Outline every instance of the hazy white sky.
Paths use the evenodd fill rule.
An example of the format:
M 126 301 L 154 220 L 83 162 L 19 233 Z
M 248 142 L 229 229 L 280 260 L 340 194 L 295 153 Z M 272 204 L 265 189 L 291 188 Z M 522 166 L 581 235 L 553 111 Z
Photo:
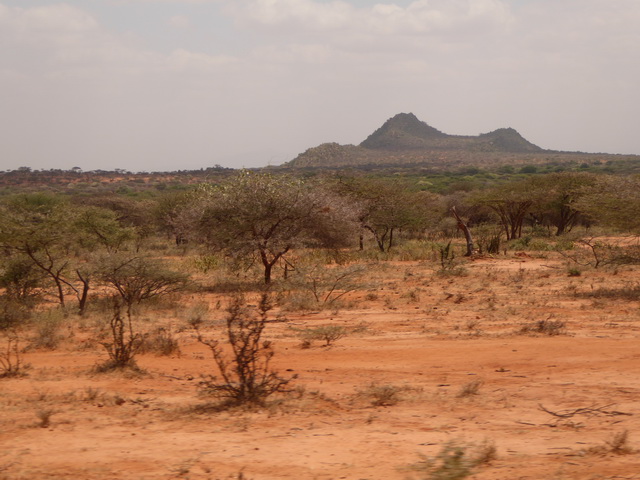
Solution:
M 145 171 L 195 169 L 216 164 L 238 168 L 281 164 L 310 147 L 332 141 L 357 144 L 395 113 L 411 112 L 434 127 L 451 134 L 473 135 L 504 127 L 515 127 L 524 137 L 543 148 L 597 152 L 640 154 L 640 0 L 67 0 L 0 0 L 0 170 L 28 166 L 35 169 L 68 168 Z

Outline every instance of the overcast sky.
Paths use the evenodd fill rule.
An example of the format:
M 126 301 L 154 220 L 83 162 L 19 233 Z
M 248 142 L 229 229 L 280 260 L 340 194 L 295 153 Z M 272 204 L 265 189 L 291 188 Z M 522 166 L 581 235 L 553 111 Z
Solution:
M 164 171 L 205 168 L 217 164 L 236 168 L 282 164 L 310 147 L 326 142 L 358 144 L 395 113 L 409 112 L 447 134 L 473 135 L 511 126 L 536 145 L 549 149 L 640 154 L 640 0 L 67 0 L 0 0 L 0 170 L 27 166 L 35 169 L 68 168 L 144 171 Z

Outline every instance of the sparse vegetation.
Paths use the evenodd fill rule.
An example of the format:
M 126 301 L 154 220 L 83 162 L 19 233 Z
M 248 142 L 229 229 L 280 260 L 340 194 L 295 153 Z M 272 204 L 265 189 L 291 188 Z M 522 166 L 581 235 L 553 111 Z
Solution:
M 389 406 L 394 406 L 400 402 L 402 395 L 408 388 L 405 388 L 390 384 L 385 384 L 381 385 L 373 383 L 362 390 L 358 391 L 357 396 L 368 400 L 372 406 L 380 406 L 384 407 Z
M 421 473 L 420 480 L 462 480 L 472 475 L 477 467 L 488 464 L 496 458 L 496 449 L 494 444 L 486 442 L 474 450 L 473 446 L 462 444 L 454 441 L 450 441 L 444 445 L 438 454 L 434 457 L 423 456 L 422 460 L 411 467 L 411 470 Z
M 180 355 L 180 348 L 178 340 L 173 335 L 169 328 L 162 327 L 158 327 L 151 332 L 143 336 L 139 347 L 136 353 L 152 353 L 159 356 L 165 356 Z
M 630 447 L 629 442 L 629 430 L 624 430 L 614 434 L 611 439 L 606 441 L 606 445 L 608 446 L 610 452 L 615 454 L 622 455 L 633 453 L 634 449 Z
M 331 345 L 348 334 L 349 330 L 343 326 L 335 325 L 324 325 L 320 326 L 299 330 L 299 333 L 303 341 L 311 342 L 315 340 L 320 340 L 324 341 L 323 346 L 327 347 Z
M 632 283 L 616 288 L 601 287 L 590 291 L 575 293 L 576 296 L 584 298 L 609 299 L 613 300 L 617 299 L 631 301 L 636 301 L 640 300 L 640 284 Z
M 463 385 L 460 390 L 456 396 L 459 398 L 463 398 L 471 396 L 478 395 L 480 389 L 485 382 L 481 379 L 474 379 L 474 380 Z
M 612 435 L 610 439 L 606 440 L 603 445 L 599 445 L 591 447 L 585 450 L 585 454 L 598 455 L 614 454 L 617 455 L 627 455 L 637 452 L 629 444 L 629 430 L 623 430 Z
M 234 405 L 252 404 L 263 405 L 267 398 L 276 393 L 284 392 L 291 379 L 285 379 L 272 370 L 270 363 L 275 353 L 271 342 L 263 339 L 263 332 L 266 326 L 268 312 L 272 309 L 267 294 L 263 294 L 260 300 L 257 314 L 246 309 L 243 297 L 236 297 L 229 308 L 226 323 L 226 339 L 232 351 L 230 361 L 226 356 L 219 341 L 206 339 L 201 332 L 197 322 L 192 325 L 196 329 L 198 341 L 209 348 L 212 354 L 221 379 L 212 374 L 200 382 L 200 389 L 203 394 L 215 397 Z
M 500 471 L 553 478 L 551 466 L 569 450 L 582 457 L 563 464 L 568 476 L 621 474 L 632 459 L 631 433 L 637 430 L 635 386 L 629 372 L 638 366 L 634 348 L 638 330 L 638 239 L 620 232 L 638 231 L 634 178 L 612 189 L 619 177 L 594 172 L 624 164 L 589 163 L 587 176 L 548 155 L 547 161 L 530 158 L 522 165 L 448 167 L 434 172 L 412 167 L 372 171 L 308 172 L 210 172 L 207 187 L 194 185 L 205 175 L 153 176 L 91 177 L 96 184 L 15 185 L 0 192 L 0 302 L 0 360 L 2 429 L 17 440 L 0 463 L 0 477 L 35 478 L 50 467 L 43 439 L 53 427 L 61 437 L 86 434 L 112 449 L 116 440 L 129 461 L 157 476 L 166 475 L 166 464 L 183 477 L 241 478 L 242 458 L 253 454 L 268 475 L 305 477 L 317 475 L 296 459 L 270 458 L 275 442 L 301 443 L 287 454 L 313 450 L 329 476 L 393 478 L 392 469 L 416 450 L 431 453 L 413 470 L 424 479 L 471 478 L 496 458 L 495 443 L 476 445 L 447 440 L 458 432 L 490 431 L 501 444 L 524 434 L 531 449 L 513 441 L 512 452 L 500 458 Z M 94 480 L 118 469 L 91 458 L 91 446 L 59 461 L 67 474 Z M 449 212 L 453 205 L 471 232 L 477 252 L 464 257 L 466 242 Z M 160 441 L 167 461 L 141 457 L 139 445 Z M 195 459 L 180 439 L 188 437 L 202 443 L 202 452 L 225 451 L 213 462 L 207 452 Z M 568 407 L 555 411 L 541 407 L 551 418 L 530 410 L 537 401 L 552 406 L 562 398 Z M 242 182 L 261 187 L 258 204 L 252 203 Z M 237 227 L 238 210 L 263 236 Z M 117 371 L 116 375 L 87 375 L 89 367 L 99 361 L 96 371 Z M 276 224 L 278 232 L 265 245 L 257 243 Z M 620 409 L 594 403 L 605 397 L 623 405 Z M 349 439 L 348 463 L 336 452 Z M 487 415 L 487 409 L 503 408 L 516 425 L 501 414 Z M 588 377 L 579 364 L 581 358 L 590 360 Z M 607 455 L 607 472 L 601 468 L 597 455 Z M 196 407 L 187 408 L 197 391 L 202 395 Z M 274 305 L 262 296 L 266 282 Z M 313 220 L 304 219 L 304 208 L 312 208 Z M 148 368 L 149 375 L 139 375 L 138 362 Z M 583 445 L 571 447 L 576 431 Z M 143 353 L 167 356 L 162 358 L 139 357 Z M 114 464 L 126 457 L 114 453 Z
M 551 336 L 563 335 L 566 334 L 566 322 L 559 320 L 552 320 L 550 318 L 546 319 L 540 320 L 522 326 L 519 331 L 522 334 L 535 334 Z
M 135 361 L 135 357 L 141 347 L 143 339 L 142 335 L 134 330 L 131 315 L 128 309 L 125 317 L 123 314 L 122 304 L 115 297 L 113 300 L 113 313 L 109 322 L 109 326 L 111 337 L 111 342 L 102 342 L 103 347 L 106 349 L 109 356 L 108 360 L 96 366 L 96 371 L 103 372 L 126 369 L 139 370 Z
M 57 411 L 50 409 L 46 409 L 42 410 L 38 410 L 36 413 L 38 420 L 37 427 L 42 428 L 46 428 L 50 427 L 51 423 L 51 419 L 53 415 L 57 413 Z
M 23 357 L 21 347 L 20 336 L 18 332 L 14 330 L 6 330 L 0 333 L 0 378 L 14 377 L 23 375 L 30 365 L 23 363 Z

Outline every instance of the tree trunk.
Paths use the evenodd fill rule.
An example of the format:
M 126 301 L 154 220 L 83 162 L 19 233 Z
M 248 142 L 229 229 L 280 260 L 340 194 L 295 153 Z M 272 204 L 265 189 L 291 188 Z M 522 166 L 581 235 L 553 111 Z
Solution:
M 287 246 L 284 250 L 274 255 L 270 262 L 269 260 L 267 250 L 261 249 L 260 252 L 261 259 L 264 267 L 264 281 L 267 286 L 271 283 L 271 276 L 273 267 L 278 261 L 281 258 L 290 250 L 291 246 Z
M 60 305 L 63 309 L 65 306 L 65 296 L 63 288 L 63 285 L 59 277 L 57 276 L 52 275 L 52 279 L 53 279 L 57 289 L 58 293 L 58 297 Z
M 54 262 L 49 252 L 45 251 L 48 258 L 48 266 L 38 259 L 36 255 L 28 245 L 24 251 L 38 268 L 42 269 L 49 276 L 50 276 L 56 286 L 59 302 L 61 307 L 65 308 L 65 295 L 63 285 L 64 281 L 62 277 L 62 272 L 66 265 L 66 263 L 56 271 L 54 268 Z
M 82 291 L 78 297 L 79 305 L 79 312 L 78 312 L 80 316 L 84 315 L 86 308 L 86 304 L 88 299 L 88 295 L 90 288 L 90 277 L 83 277 L 80 271 L 76 269 L 76 273 L 82 284 Z
M 375 229 L 365 224 L 365 228 L 369 230 L 374 236 L 376 242 L 380 251 L 383 253 L 385 252 L 385 240 L 388 230 L 384 232 L 384 233 L 381 237 Z
M 264 283 L 268 285 L 269 284 L 271 283 L 271 280 L 272 264 L 268 262 L 264 264 Z
M 458 214 L 454 205 L 451 209 L 454 216 L 457 221 L 458 228 L 463 231 L 466 241 L 467 246 L 467 250 L 464 256 L 469 256 L 473 255 L 474 249 L 473 239 L 470 231 L 468 227 L 465 222 L 463 222 L 461 218 Z

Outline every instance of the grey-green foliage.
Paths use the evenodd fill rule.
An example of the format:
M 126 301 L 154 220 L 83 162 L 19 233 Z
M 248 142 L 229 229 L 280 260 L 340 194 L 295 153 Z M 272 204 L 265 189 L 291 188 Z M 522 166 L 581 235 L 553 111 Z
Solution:
M 39 193 L 19 195 L 6 199 L 0 207 L 0 244 L 3 248 L 3 252 L 8 256 L 18 255 L 27 259 L 48 278 L 55 284 L 60 305 L 64 306 L 65 300 L 65 285 L 70 282 L 68 278 L 70 271 L 69 266 L 74 237 L 69 234 L 69 227 L 73 222 L 73 214 L 64 200 L 59 197 L 49 194 Z
M 353 238 L 354 209 L 346 200 L 330 193 L 320 185 L 313 185 L 301 179 L 286 175 L 276 175 L 244 171 L 235 177 L 219 185 L 203 185 L 197 193 L 186 217 L 191 219 L 191 237 L 213 248 L 238 259 L 256 259 L 264 268 L 264 283 L 271 283 L 273 267 L 289 252 L 298 247 L 338 247 L 347 245 Z
M 359 205 L 358 218 L 361 228 L 372 234 L 378 247 L 381 252 L 389 251 L 395 244 L 395 236 L 399 230 L 419 230 L 435 220 L 434 212 L 438 211 L 436 197 L 429 193 L 415 190 L 408 184 L 397 179 L 362 177 L 347 177 L 341 176 L 334 184 L 332 188 L 341 194 L 349 197 L 355 203 Z
M 47 280 L 60 304 L 64 308 L 69 290 L 77 296 L 80 313 L 84 312 L 92 277 L 92 265 L 89 260 L 92 254 L 101 249 L 112 252 L 122 247 L 133 235 L 132 230 L 121 226 L 114 213 L 101 208 L 71 205 L 64 197 L 47 193 L 18 194 L 4 199 L 0 205 L 0 244 L 5 261 L 14 267 L 4 271 L 4 281 L 10 288 L 9 292 L 19 297 L 26 297 L 33 282 L 39 277 Z
M 473 229 L 473 232 L 480 254 L 499 254 L 501 247 L 501 232 L 495 225 L 481 225 Z
M 598 179 L 597 185 L 590 190 L 588 194 L 581 197 L 576 203 L 578 208 L 585 213 L 591 221 L 604 226 L 612 227 L 622 232 L 629 232 L 636 233 L 640 232 L 640 197 L 637 193 L 640 189 L 640 179 L 636 177 L 603 176 Z
M 5 258 L 4 263 L 0 269 L 0 288 L 4 288 L 6 297 L 15 300 L 24 305 L 31 305 L 39 293 L 39 287 L 43 286 L 44 276 L 42 270 L 37 267 L 29 257 L 23 254 L 16 254 Z
M 85 208 L 79 208 L 76 214 L 74 225 L 77 230 L 77 234 L 79 242 L 84 248 L 94 249 L 97 247 L 102 247 L 110 253 L 114 253 L 123 248 L 127 243 L 136 237 L 136 233 L 134 227 L 126 227 L 120 224 L 116 212 L 103 208 L 90 206 Z
M 30 318 L 31 314 L 30 310 L 23 303 L 16 300 L 6 296 L 0 296 L 0 331 L 7 330 L 14 328 L 25 322 Z
M 500 185 L 479 193 L 475 195 L 474 202 L 477 205 L 482 205 L 490 208 L 497 215 L 508 240 L 519 238 L 522 234 L 522 228 L 526 215 L 530 212 L 533 205 L 543 196 L 543 191 L 534 189 L 531 184 L 531 180 L 527 179 Z
M 186 287 L 188 280 L 187 275 L 172 269 L 160 260 L 127 254 L 107 256 L 102 260 L 99 275 L 102 281 L 114 289 L 126 306 L 129 314 L 133 306 L 147 300 L 180 291 Z
M 597 184 L 597 177 L 593 174 L 582 172 L 562 172 L 533 177 L 529 179 L 527 188 L 543 194 L 532 207 L 536 219 L 543 225 L 556 227 L 555 235 L 558 236 L 571 231 L 580 220 L 583 209 L 580 200 L 593 192 Z

